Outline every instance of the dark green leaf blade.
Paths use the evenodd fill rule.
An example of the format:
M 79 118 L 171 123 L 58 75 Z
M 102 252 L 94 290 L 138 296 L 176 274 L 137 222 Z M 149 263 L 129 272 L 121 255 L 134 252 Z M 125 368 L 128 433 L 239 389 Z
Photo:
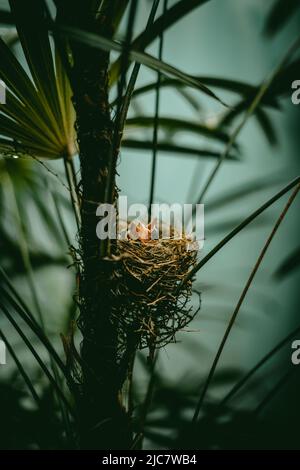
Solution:
M 45 18 L 45 12 L 43 7 L 43 3 L 38 0 L 29 0 L 25 2 L 20 2 L 17 0 L 9 0 L 11 10 L 16 22 L 17 29 L 27 62 L 35 84 L 38 90 L 45 109 L 49 118 L 49 125 L 53 130 L 59 142 L 60 140 L 60 131 L 62 124 L 56 82 L 53 59 L 48 32 L 48 25 Z M 30 15 L 27 13 L 30 9 Z
M 264 31 L 266 35 L 272 36 L 279 32 L 285 25 L 290 19 L 299 7 L 300 6 L 300 2 L 293 0 L 276 0 L 271 9 L 268 15 L 265 25 Z
M 161 116 L 158 120 L 159 129 L 160 128 L 171 133 L 176 133 L 185 131 L 194 133 L 219 142 L 228 143 L 229 139 L 229 135 L 222 131 L 197 122 L 198 121 L 190 121 L 182 119 L 178 119 L 167 116 Z M 153 116 L 147 116 L 139 115 L 132 118 L 127 119 L 126 124 L 126 129 L 135 128 L 152 128 L 154 124 L 154 120 Z M 237 144 L 234 145 L 237 147 Z
M 274 127 L 273 123 L 268 114 L 262 107 L 258 107 L 255 113 L 255 116 L 268 142 L 271 146 L 274 146 L 278 144 L 278 140 L 276 131 Z
M 275 277 L 279 280 L 283 280 L 287 276 L 291 274 L 300 267 L 300 247 L 297 247 L 293 252 L 289 254 L 286 258 L 279 266 L 275 273 Z
M 202 158 L 219 158 L 220 152 L 209 149 L 205 149 L 188 147 L 169 142 L 162 141 L 157 143 L 157 150 L 158 150 L 164 153 L 171 153 L 175 156 L 179 155 L 179 156 L 183 155 Z M 122 147 L 131 149 L 142 150 L 147 150 L 152 151 L 153 147 L 153 141 L 142 141 L 131 139 L 123 139 L 122 142 Z M 239 158 L 235 155 L 232 154 L 227 158 L 232 161 L 239 161 Z

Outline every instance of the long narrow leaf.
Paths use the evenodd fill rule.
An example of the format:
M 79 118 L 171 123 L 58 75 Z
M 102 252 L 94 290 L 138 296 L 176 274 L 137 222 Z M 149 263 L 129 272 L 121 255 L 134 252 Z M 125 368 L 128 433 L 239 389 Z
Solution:
M 16 331 L 24 342 L 26 346 L 32 354 L 45 374 L 48 379 L 55 390 L 71 414 L 74 415 L 73 409 L 60 388 L 57 382 L 50 372 L 48 368 L 37 352 L 34 348 L 29 340 L 23 331 L 19 326 L 2 302 L 0 305 L 3 312 Z
M 9 280 L 3 269 L 0 266 L 0 274 L 1 278 L 7 286 L 11 294 L 3 288 L 3 287 L 0 283 L 0 289 L 3 295 L 12 307 L 20 317 L 36 335 L 40 340 L 56 363 L 59 367 L 63 374 L 68 378 L 68 374 L 67 370 L 65 366 L 50 342 L 36 321 L 33 314 L 30 311 L 24 302 L 20 297 Z
M 195 148 L 179 145 L 173 142 L 165 141 L 159 141 L 157 144 L 157 149 L 162 152 L 173 154 L 175 156 L 179 155 L 183 155 L 204 158 L 219 158 L 219 152 L 209 149 L 204 149 L 196 147 Z M 153 141 L 143 141 L 131 139 L 123 139 L 122 144 L 122 148 L 127 148 L 141 150 L 147 150 L 152 151 L 153 147 Z M 229 161 L 239 161 L 239 157 L 235 155 L 231 154 L 228 158 Z
M 185 131 L 194 133 L 198 135 L 202 135 L 210 139 L 226 143 L 229 141 L 229 135 L 224 132 L 217 129 L 211 128 L 203 124 L 189 120 L 180 119 L 176 118 L 160 116 L 158 120 L 159 127 L 167 131 L 172 133 L 183 132 Z M 150 116 L 143 116 L 139 115 L 132 118 L 127 119 L 126 123 L 126 127 L 135 129 L 144 128 L 152 128 L 154 123 L 154 118 Z M 235 143 L 234 147 L 238 146 Z
M 255 116 L 268 142 L 271 146 L 274 146 L 278 144 L 278 140 L 276 131 L 273 125 L 272 121 L 266 111 L 260 107 L 255 111 Z
M 268 16 L 265 26 L 265 33 L 270 36 L 274 35 L 282 29 L 289 19 L 290 20 L 296 11 L 300 6 L 299 2 L 292 0 L 276 0 L 271 9 Z
M 160 72 L 166 75 L 175 77 L 187 85 L 200 90 L 204 93 L 227 107 L 223 100 L 221 99 L 213 92 L 196 78 L 191 75 L 189 75 L 167 63 L 159 60 L 149 54 L 143 53 L 130 48 L 129 55 L 131 60 L 138 62 L 152 69 Z M 68 26 L 57 26 L 56 28 L 62 33 L 66 34 L 68 38 L 91 47 L 97 48 L 108 51 L 122 52 L 124 46 L 120 43 L 96 34 L 76 28 Z
M 294 270 L 298 269 L 300 266 L 300 247 L 297 247 L 293 252 L 288 255 L 284 261 L 280 264 L 275 273 L 275 277 L 280 280 L 284 279 L 287 276 L 294 272 Z
M 7 338 L 4 334 L 2 330 L 0 328 L 0 338 L 5 342 L 7 349 L 9 352 L 14 361 L 19 372 L 28 388 L 28 389 L 31 394 L 33 399 L 40 408 L 41 402 L 41 401 L 35 389 L 33 384 L 21 363 L 15 353 L 14 349 L 11 345 Z

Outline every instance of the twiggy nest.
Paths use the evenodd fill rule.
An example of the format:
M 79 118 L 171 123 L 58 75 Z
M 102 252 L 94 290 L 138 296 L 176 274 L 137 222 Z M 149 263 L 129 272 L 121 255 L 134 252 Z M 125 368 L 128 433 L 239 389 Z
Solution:
M 121 347 L 128 349 L 129 345 L 133 348 L 147 348 L 161 347 L 170 342 L 174 342 L 176 333 L 189 323 L 196 313 L 189 304 L 191 293 L 191 280 L 181 286 L 181 282 L 193 266 L 196 260 L 197 251 L 187 249 L 191 242 L 186 238 L 176 239 L 172 237 L 168 239 L 150 240 L 135 240 L 129 239 L 118 240 L 118 249 L 121 259 L 118 271 L 117 287 L 115 294 L 114 320 L 118 326 Z

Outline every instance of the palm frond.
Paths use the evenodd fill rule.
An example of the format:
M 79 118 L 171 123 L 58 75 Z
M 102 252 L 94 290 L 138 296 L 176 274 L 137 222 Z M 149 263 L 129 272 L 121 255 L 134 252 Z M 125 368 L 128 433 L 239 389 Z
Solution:
M 0 39 L 1 65 L 0 77 L 7 86 L 7 103 L 0 106 L 0 132 L 2 136 L 0 143 L 0 151 L 3 155 L 32 156 L 39 158 L 58 158 L 68 155 L 72 156 L 76 152 L 74 123 L 75 115 L 71 100 L 71 93 L 70 86 L 61 65 L 57 51 L 55 51 L 55 59 L 48 33 L 48 28 L 42 2 L 31 0 L 25 4 L 12 0 L 10 4 L 12 16 L 15 22 L 22 47 L 30 73 L 30 77 L 4 41 Z

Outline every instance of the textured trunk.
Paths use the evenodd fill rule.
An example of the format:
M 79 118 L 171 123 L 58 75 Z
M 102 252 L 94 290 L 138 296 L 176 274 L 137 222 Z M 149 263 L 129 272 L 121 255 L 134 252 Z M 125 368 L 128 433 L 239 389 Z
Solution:
M 83 266 L 83 273 L 80 283 L 81 312 L 80 325 L 83 334 L 82 351 L 82 358 L 84 363 L 83 374 L 83 397 L 84 447 L 121 448 L 126 446 L 122 436 L 122 430 L 124 426 L 119 422 L 124 418 L 118 399 L 120 385 L 117 361 L 117 332 L 111 321 L 111 306 L 112 272 L 111 263 L 100 259 L 100 242 L 96 236 L 96 229 L 97 219 L 95 214 L 98 204 L 104 201 L 104 192 L 106 181 L 108 159 L 111 154 L 112 133 L 107 98 L 107 57 L 98 57 L 97 63 L 99 68 L 95 69 L 95 62 L 93 57 L 83 70 L 86 89 L 84 94 L 76 98 L 82 179 L 82 201 L 81 214 L 82 218 L 81 243 Z
M 73 44 L 75 87 L 74 101 L 77 117 L 77 128 L 81 168 L 81 187 L 82 193 L 81 210 L 82 224 L 80 238 L 83 267 L 79 292 L 81 307 L 79 325 L 83 335 L 81 354 L 83 363 L 83 379 L 80 409 L 82 447 L 93 449 L 127 449 L 130 444 L 130 433 L 126 415 L 119 401 L 120 380 L 117 357 L 117 332 L 111 321 L 112 262 L 100 260 L 100 241 L 96 235 L 96 210 L 98 205 L 104 201 L 108 164 L 111 153 L 113 126 L 110 114 L 108 99 L 108 67 L 109 55 L 105 52 Z M 103 35 L 112 36 L 111 11 L 109 5 L 107 11 L 96 21 L 91 17 L 85 18 L 82 11 L 73 9 L 72 23 L 78 26 L 99 32 Z

